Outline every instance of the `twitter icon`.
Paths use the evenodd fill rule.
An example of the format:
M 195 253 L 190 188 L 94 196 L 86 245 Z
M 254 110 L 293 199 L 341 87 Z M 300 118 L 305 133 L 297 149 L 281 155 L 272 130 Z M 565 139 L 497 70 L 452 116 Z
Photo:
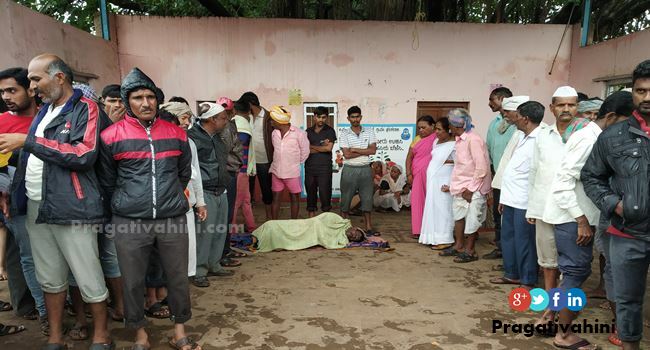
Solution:
M 538 312 L 545 310 L 548 306 L 549 302 L 549 298 L 548 294 L 544 289 L 540 288 L 535 288 L 530 291 L 531 301 L 530 310 Z

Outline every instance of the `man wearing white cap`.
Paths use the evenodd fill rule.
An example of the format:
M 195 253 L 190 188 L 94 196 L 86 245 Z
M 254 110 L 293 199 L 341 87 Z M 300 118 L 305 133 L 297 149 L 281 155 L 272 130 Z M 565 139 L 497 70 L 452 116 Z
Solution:
M 550 187 L 564 153 L 564 135 L 569 136 L 576 126 L 571 126 L 577 113 L 578 95 L 574 88 L 567 86 L 562 86 L 557 89 L 553 95 L 550 108 L 556 119 L 553 125 L 543 128 L 538 135 L 530 172 L 528 206 L 526 216 L 528 222 L 535 225 L 536 233 L 536 242 L 538 261 L 544 272 L 544 280 L 545 290 L 557 287 L 558 269 L 558 256 L 553 225 L 545 220 L 545 211 L 551 195 Z M 547 311 L 538 322 L 545 323 L 554 318 L 554 313 Z
M 202 103 L 200 107 L 200 112 L 197 123 L 188 131 L 188 135 L 196 145 L 200 165 L 204 196 L 208 214 L 207 219 L 197 224 L 196 234 L 197 252 L 197 263 L 196 274 L 192 281 L 196 287 L 208 287 L 209 283 L 207 279 L 207 275 L 220 276 L 231 276 L 234 272 L 223 269 L 220 263 L 226 238 L 228 219 L 228 205 L 226 188 L 232 179 L 227 169 L 227 156 L 230 151 L 219 135 L 229 121 L 229 115 L 223 106 L 215 103 Z
M 272 189 L 273 193 L 272 212 L 272 219 L 277 220 L 279 215 L 280 197 L 285 188 L 289 191 L 291 204 L 291 219 L 297 219 L 299 210 L 299 196 L 302 191 L 300 173 L 300 164 L 305 162 L 308 157 L 310 152 L 309 145 L 309 141 L 305 132 L 292 126 L 290 122 L 291 118 L 291 114 L 281 106 L 275 106 L 269 111 L 274 130 L 272 133 L 272 141 L 274 150 L 272 163 L 269 171 L 272 175 Z
M 503 102 L 508 98 L 513 96 L 512 92 L 506 87 L 501 86 L 493 90 L 490 94 L 488 103 L 491 110 L 498 113 L 489 125 L 486 139 L 486 143 L 490 160 L 491 170 L 493 177 L 498 169 L 506 148 L 516 130 L 514 126 L 506 120 L 503 110 Z M 493 205 L 492 212 L 495 228 L 495 242 L 496 248 L 491 252 L 483 256 L 484 259 L 497 259 L 501 258 L 500 232 L 501 228 L 501 216 L 497 209 L 500 195 L 500 187 L 493 189 Z

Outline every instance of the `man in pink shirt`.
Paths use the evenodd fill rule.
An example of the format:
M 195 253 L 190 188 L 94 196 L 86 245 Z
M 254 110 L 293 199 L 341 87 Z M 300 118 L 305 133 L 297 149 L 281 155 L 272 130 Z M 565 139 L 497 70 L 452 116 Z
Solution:
M 475 242 L 478 235 L 478 230 L 486 218 L 486 198 L 491 190 L 491 175 L 486 144 L 477 133 L 473 132 L 472 118 L 466 109 L 453 109 L 448 114 L 451 132 L 456 138 L 456 157 L 449 190 L 453 198 L 452 210 L 455 222 L 454 233 L 456 243 L 439 254 L 443 256 L 455 256 L 454 262 L 461 263 L 476 261 L 478 257 L 475 251 Z
M 269 171 L 272 175 L 272 189 L 273 193 L 272 212 L 272 219 L 277 221 L 278 217 L 280 204 L 280 197 L 285 188 L 290 192 L 291 212 L 291 219 L 297 219 L 299 210 L 299 196 L 302 190 L 301 186 L 300 171 L 300 164 L 305 162 L 309 155 L 310 151 L 310 145 L 306 133 L 290 124 L 291 113 L 280 106 L 275 106 L 269 111 L 272 121 L 272 125 L 274 129 L 272 133 L 272 142 L 274 150 L 272 163 Z

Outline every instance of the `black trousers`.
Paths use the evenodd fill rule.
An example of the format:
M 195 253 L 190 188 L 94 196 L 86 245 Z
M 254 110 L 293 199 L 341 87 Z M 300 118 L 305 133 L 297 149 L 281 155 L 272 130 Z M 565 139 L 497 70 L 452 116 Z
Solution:
M 144 301 L 145 276 L 153 250 L 157 247 L 162 267 L 167 278 L 168 300 L 171 315 L 170 319 L 175 323 L 186 323 L 191 317 L 191 307 L 189 291 L 188 270 L 188 237 L 186 215 L 166 219 L 146 220 L 135 219 L 113 216 L 112 228 L 124 287 L 124 304 L 125 324 L 127 328 L 137 329 L 144 327 L 147 323 L 144 313 Z
M 227 188 L 228 216 L 228 225 L 230 225 L 232 222 L 234 211 L 234 207 L 236 199 L 237 193 L 237 172 L 230 172 L 231 180 Z M 231 251 L 230 246 L 231 235 L 229 226 L 227 231 L 226 241 L 224 245 L 222 259 Z
M 254 182 L 257 177 L 259 182 L 262 195 L 262 200 L 265 205 L 271 205 L 273 200 L 272 185 L 272 178 L 269 172 L 271 163 L 265 163 L 261 164 L 256 164 L 256 177 L 249 177 L 249 184 L 252 184 L 251 193 L 251 198 L 254 198 Z
M 327 212 L 331 210 L 332 184 L 332 170 L 310 171 L 306 169 L 305 172 L 305 187 L 307 195 L 307 212 L 313 212 L 317 211 L 317 201 L 320 197 L 321 209 L 323 212 Z

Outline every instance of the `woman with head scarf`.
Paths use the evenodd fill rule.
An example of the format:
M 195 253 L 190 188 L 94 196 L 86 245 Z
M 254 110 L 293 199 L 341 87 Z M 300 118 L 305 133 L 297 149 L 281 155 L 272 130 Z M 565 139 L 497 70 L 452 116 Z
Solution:
M 410 191 L 407 185 L 406 177 L 402 167 L 398 165 L 393 165 L 388 173 L 380 180 L 379 188 L 375 193 L 373 197 L 373 206 L 385 209 L 392 209 L 398 213 L 403 206 L 410 206 Z

